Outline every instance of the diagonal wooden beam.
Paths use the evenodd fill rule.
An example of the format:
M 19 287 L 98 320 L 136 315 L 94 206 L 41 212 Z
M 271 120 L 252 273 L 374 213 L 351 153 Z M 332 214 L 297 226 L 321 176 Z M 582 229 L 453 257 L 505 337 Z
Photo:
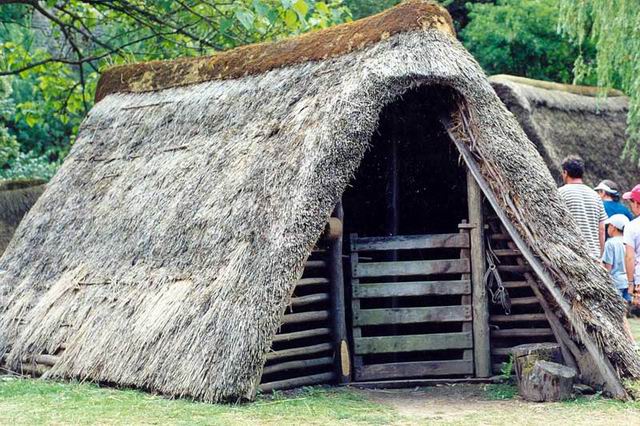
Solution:
M 533 253 L 512 224 L 500 205 L 491 188 L 484 178 L 476 161 L 467 145 L 457 139 L 453 133 L 453 128 L 450 117 L 441 117 L 441 121 L 450 138 L 457 148 L 470 171 L 505 228 L 522 254 L 529 263 L 538 277 L 570 323 L 579 338 L 586 348 L 604 381 L 606 390 L 615 398 L 627 400 L 629 397 L 609 360 L 590 336 L 581 320 L 574 315 L 571 308 L 539 260 Z M 473 135 L 468 134 L 474 144 Z

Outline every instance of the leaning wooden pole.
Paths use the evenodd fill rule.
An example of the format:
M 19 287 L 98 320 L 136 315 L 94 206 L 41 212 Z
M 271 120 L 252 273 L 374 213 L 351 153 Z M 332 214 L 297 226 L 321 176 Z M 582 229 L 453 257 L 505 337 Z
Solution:
M 343 266 L 342 261 L 343 241 L 342 234 L 331 241 L 327 258 L 329 265 L 329 274 L 331 290 L 331 316 L 335 354 L 336 369 L 339 383 L 348 383 L 351 379 L 351 368 L 349 348 L 347 341 L 347 334 L 345 318 L 346 313 L 345 308 Z M 342 222 L 344 218 L 343 208 L 341 202 L 339 202 L 334 212 L 334 216 Z
M 492 372 L 490 348 L 489 313 L 488 294 L 484 283 L 485 265 L 484 226 L 482 203 L 482 191 L 478 186 L 471 172 L 467 171 L 468 214 L 471 227 L 470 232 L 470 250 L 473 318 L 474 363 L 476 377 L 489 377 Z
M 613 396 L 620 399 L 628 399 L 628 395 L 621 382 L 613 366 L 605 354 L 588 332 L 584 324 L 574 314 L 570 305 L 556 286 L 554 281 L 511 223 L 509 218 L 494 195 L 489 185 L 484 178 L 468 146 L 456 138 L 452 130 L 453 126 L 449 117 L 442 117 L 441 121 L 476 181 L 481 188 L 505 228 L 550 295 L 566 317 L 574 331 L 591 356 L 594 363 L 597 367 L 605 383 L 605 389 Z M 474 137 L 468 133 L 471 138 Z

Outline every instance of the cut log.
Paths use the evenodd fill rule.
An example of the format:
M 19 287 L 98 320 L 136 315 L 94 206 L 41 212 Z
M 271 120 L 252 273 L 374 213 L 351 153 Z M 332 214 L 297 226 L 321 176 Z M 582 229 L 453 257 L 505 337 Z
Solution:
M 535 399 L 543 397 L 542 392 L 549 392 L 551 384 L 545 382 L 551 379 L 550 374 L 536 370 L 536 375 L 532 376 L 536 363 L 543 361 L 549 362 L 553 364 L 562 364 L 562 352 L 558 343 L 532 343 L 531 344 L 521 345 L 511 348 L 511 353 L 519 391 L 521 396 L 529 401 L 545 401 L 545 399 Z M 570 387 L 573 386 L 573 378 Z M 552 383 L 558 383 L 557 379 Z
M 571 397 L 573 389 L 573 385 L 576 375 L 575 369 L 557 363 L 546 361 L 536 361 L 532 367 L 523 371 L 518 386 L 519 392 L 522 398 L 528 401 L 537 402 L 548 402 L 565 400 Z
M 547 361 L 562 364 L 563 360 L 560 345 L 553 343 L 536 343 L 532 344 L 525 344 L 514 347 L 511 350 L 516 377 L 519 386 L 523 376 L 530 371 L 537 361 Z

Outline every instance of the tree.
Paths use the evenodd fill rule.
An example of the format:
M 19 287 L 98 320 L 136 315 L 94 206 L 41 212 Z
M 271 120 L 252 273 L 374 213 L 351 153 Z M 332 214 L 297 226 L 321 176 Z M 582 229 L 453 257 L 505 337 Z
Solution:
M 11 137 L 17 138 L 23 156 L 11 156 L 10 167 L 14 169 L 19 161 L 31 161 L 35 158 L 56 162 L 65 156 L 82 119 L 91 107 L 96 84 L 101 70 L 116 64 L 208 54 L 245 44 L 264 41 L 325 27 L 351 19 L 349 10 L 338 0 L 125 0 L 0 0 L 0 76 L 13 76 L 11 98 L 14 105 L 14 114 L 0 116 Z M 0 177 L 11 174 L 6 163 L 0 166 Z
M 582 51 L 585 60 L 591 60 L 594 53 L 593 48 L 586 39 L 576 44 L 562 37 L 557 30 L 557 0 L 499 0 L 494 4 L 468 4 L 470 21 L 460 34 L 465 46 L 476 58 L 488 74 L 506 73 L 538 79 L 570 83 L 573 79 L 572 69 L 575 60 Z M 591 73 L 585 73 L 584 79 L 588 84 L 594 81 Z
M 597 52 L 594 65 L 584 60 L 584 55 L 579 55 L 575 63 L 575 75 L 577 83 L 584 81 L 584 75 L 594 70 L 597 77 L 597 84 L 601 87 L 619 87 L 630 96 L 630 108 L 628 118 L 628 138 L 624 154 L 638 161 L 640 167 L 640 4 L 640 0 L 584 0 L 580 1 L 560 0 L 559 6 L 560 16 L 560 27 L 563 33 L 571 37 L 579 44 L 593 40 Z
M 358 19 L 375 14 L 394 6 L 401 2 L 401 0 L 344 0 L 345 5 L 348 7 L 352 14 L 354 19 Z M 467 5 L 475 3 L 494 3 L 496 0 L 436 0 L 447 9 L 453 19 L 456 31 L 460 31 L 469 23 L 468 10 Z
M 344 2 L 351 12 L 354 19 L 360 19 L 375 14 L 379 13 L 398 4 L 402 0 L 345 0 Z

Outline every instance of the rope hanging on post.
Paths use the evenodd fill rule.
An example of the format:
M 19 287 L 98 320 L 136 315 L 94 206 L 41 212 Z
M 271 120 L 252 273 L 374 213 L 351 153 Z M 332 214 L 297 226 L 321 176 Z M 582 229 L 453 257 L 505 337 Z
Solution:
M 487 269 L 483 278 L 485 285 L 491 296 L 491 300 L 493 304 L 500 304 L 502 307 L 505 315 L 510 315 L 511 311 L 511 301 L 507 290 L 504 286 L 495 263 L 499 263 L 499 259 L 493 251 L 488 238 L 486 239 L 486 251 Z

